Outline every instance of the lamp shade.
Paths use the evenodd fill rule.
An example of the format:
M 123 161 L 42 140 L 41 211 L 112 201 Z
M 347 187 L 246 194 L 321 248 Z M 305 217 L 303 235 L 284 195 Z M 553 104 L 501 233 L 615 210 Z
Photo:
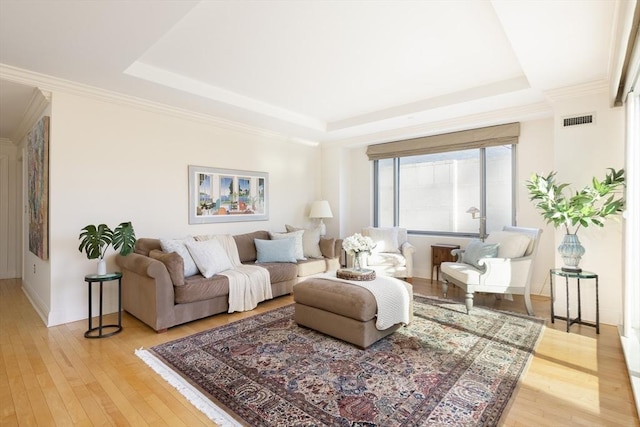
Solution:
M 320 201 L 314 201 L 312 204 L 309 216 L 311 218 L 331 218 L 333 217 L 331 209 L 329 203 L 325 199 Z
M 475 215 L 481 212 L 480 211 L 480 210 L 474 206 L 471 206 L 466 212 L 466 213 L 470 213 L 475 219 Z

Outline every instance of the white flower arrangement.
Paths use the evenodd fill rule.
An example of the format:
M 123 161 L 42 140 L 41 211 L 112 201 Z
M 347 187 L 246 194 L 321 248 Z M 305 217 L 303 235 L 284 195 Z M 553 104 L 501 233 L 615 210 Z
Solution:
M 374 242 L 371 238 L 367 236 L 363 236 L 359 233 L 357 233 L 344 239 L 343 244 L 343 248 L 347 253 L 351 255 L 355 255 L 359 253 L 369 253 L 370 255 L 372 249 L 376 246 Z

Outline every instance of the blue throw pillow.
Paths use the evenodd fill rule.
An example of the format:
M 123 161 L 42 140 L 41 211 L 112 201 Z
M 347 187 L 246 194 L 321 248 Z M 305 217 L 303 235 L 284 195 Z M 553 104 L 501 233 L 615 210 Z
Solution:
M 465 249 L 462 256 L 462 262 L 473 266 L 478 269 L 482 269 L 486 268 L 478 263 L 481 258 L 494 258 L 497 256 L 498 252 L 499 243 L 485 243 L 478 240 L 472 240 Z
M 272 240 L 254 239 L 257 252 L 257 263 L 280 262 L 285 262 L 296 263 L 296 241 L 292 238 L 287 239 Z

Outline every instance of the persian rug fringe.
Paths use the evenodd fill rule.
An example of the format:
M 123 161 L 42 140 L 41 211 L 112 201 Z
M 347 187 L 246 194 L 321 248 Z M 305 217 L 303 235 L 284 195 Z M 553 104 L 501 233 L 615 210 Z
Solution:
M 159 375 L 180 393 L 193 405 L 210 419 L 222 427 L 232 427 L 243 426 L 239 423 L 188 382 L 148 351 L 141 348 L 135 350 L 135 354 L 141 359 Z

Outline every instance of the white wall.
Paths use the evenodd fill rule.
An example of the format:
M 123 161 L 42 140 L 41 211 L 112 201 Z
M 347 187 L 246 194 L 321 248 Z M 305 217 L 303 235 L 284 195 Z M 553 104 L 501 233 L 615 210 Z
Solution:
M 46 322 L 51 308 L 51 288 L 50 284 L 51 276 L 51 245 L 49 249 L 49 260 L 43 260 L 29 250 L 29 227 L 28 200 L 27 192 L 28 172 L 29 163 L 28 158 L 28 131 L 19 142 L 19 146 L 22 152 L 21 174 L 22 188 L 22 206 L 19 207 L 23 213 L 22 222 L 22 245 L 17 247 L 22 249 L 22 267 L 21 276 L 23 280 L 23 289 L 41 318 Z M 30 128 L 38 122 L 42 116 L 51 116 L 52 110 L 49 104 L 42 112 L 33 118 Z M 52 127 L 50 122 L 49 137 L 49 148 L 51 153 L 51 143 Z M 50 180 L 49 195 L 51 201 L 52 188 Z M 51 218 L 49 218 L 49 226 L 51 227 Z
M 545 223 L 530 201 L 524 182 L 535 172 L 545 174 L 553 170 L 558 171 L 558 178 L 581 185 L 589 184 L 592 176 L 603 177 L 607 167 L 620 168 L 624 166 L 624 113 L 620 108 L 612 109 L 608 107 L 606 92 L 557 101 L 553 118 L 522 122 L 519 140 L 517 169 L 518 185 L 516 206 L 518 226 L 537 227 L 543 230 L 539 246 L 532 282 L 532 294 L 549 295 L 549 268 L 561 267 L 562 262 L 556 252 L 562 238 L 562 232 Z M 597 272 L 600 276 L 600 318 L 602 323 L 617 324 L 621 323 L 621 243 L 621 231 L 618 223 L 610 221 L 604 229 L 582 229 L 578 234 L 587 251 L 581 265 L 585 270 Z M 349 224 L 343 229 L 345 237 L 372 223 L 373 215 L 372 179 L 371 164 L 366 155 L 366 147 L 357 147 L 348 150 L 349 176 L 345 177 L 349 194 L 346 204 L 342 208 L 342 218 Z M 431 245 L 437 243 L 448 243 L 466 246 L 468 239 L 434 236 L 410 236 L 409 240 L 417 248 L 414 257 L 414 276 L 429 278 L 431 269 Z M 596 111 L 597 124 L 571 129 L 561 129 L 560 124 L 562 117 Z M 582 312 L 584 320 L 595 320 L 595 296 L 593 287 L 587 280 L 581 288 L 583 301 Z M 555 305 L 559 311 L 565 300 L 558 298 Z
M 554 128 L 554 169 L 558 171 L 557 177 L 559 182 L 570 182 L 575 190 L 591 183 L 592 177 L 603 179 L 609 166 L 616 169 L 624 168 L 624 141 L 625 117 L 623 108 L 609 108 L 607 93 L 603 93 L 557 101 Z M 586 251 L 580 264 L 583 269 L 599 274 L 600 290 L 600 318 L 603 323 L 618 325 L 622 323 L 622 230 L 620 218 L 607 221 L 604 228 L 592 227 L 580 229 L 578 233 L 579 238 Z M 585 280 L 581 286 L 583 319 L 595 321 L 595 288 L 593 280 Z M 595 124 L 565 128 L 561 126 L 562 117 L 596 113 Z M 562 292 L 557 292 L 556 297 L 556 309 L 564 313 L 567 300 Z M 559 245 L 563 236 L 563 230 L 555 230 L 555 248 Z M 556 266 L 562 266 L 562 261 L 555 250 Z M 571 284 L 573 297 L 577 294 L 575 284 Z M 576 313 L 575 302 L 572 302 L 572 313 Z
M 556 247 L 553 227 L 547 225 L 530 200 L 526 187 L 526 182 L 533 173 L 547 174 L 554 169 L 554 151 L 553 118 L 521 123 L 521 133 L 517 150 L 518 163 L 517 168 L 517 183 L 516 218 L 517 224 L 521 226 L 539 228 L 544 231 L 541 235 L 531 283 L 531 292 L 535 295 L 549 295 L 549 269 L 554 267 Z
M 87 286 L 83 280 L 84 276 L 96 272 L 96 260 L 88 260 L 78 250 L 80 229 L 88 224 L 106 223 L 113 228 L 122 221 L 132 221 L 138 237 L 174 237 L 207 233 L 234 234 L 262 229 L 282 232 L 285 224 L 307 225 L 309 204 L 318 197 L 320 169 L 319 148 L 289 143 L 282 139 L 219 126 L 214 124 L 140 109 L 113 102 L 108 102 L 56 91 L 52 96 L 50 162 L 50 276 L 46 290 L 39 286 L 39 277 L 46 277 L 38 265 L 36 275 L 30 273 L 34 260 L 27 250 L 25 254 L 25 285 L 40 301 L 49 326 L 87 318 Z M 269 172 L 270 216 L 269 221 L 188 225 L 188 165 L 194 165 Z M 105 313 L 117 310 L 117 291 L 114 283 L 105 287 Z M 108 258 L 108 270 L 116 269 L 112 250 Z
M 20 277 L 20 259 L 14 248 L 18 247 L 20 236 L 19 230 L 20 210 L 18 207 L 20 199 L 19 186 L 21 171 L 19 167 L 18 156 L 18 146 L 9 140 L 0 140 L 0 279 L 15 278 Z

